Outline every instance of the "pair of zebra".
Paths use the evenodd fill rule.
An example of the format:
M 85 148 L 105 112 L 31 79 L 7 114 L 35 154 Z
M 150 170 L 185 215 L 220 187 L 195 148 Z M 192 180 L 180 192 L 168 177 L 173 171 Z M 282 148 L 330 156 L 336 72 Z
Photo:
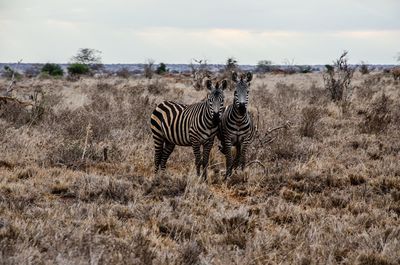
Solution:
M 213 84 L 210 79 L 206 81 L 206 86 L 209 92 L 205 101 L 190 105 L 186 105 L 170 101 L 165 101 L 158 105 L 151 115 L 151 126 L 155 147 L 155 174 L 160 170 L 164 171 L 166 167 L 166 163 L 170 155 L 173 151 L 176 145 L 183 146 L 192 146 L 195 157 L 196 171 L 198 176 L 200 176 L 201 167 L 203 167 L 203 178 L 207 179 L 207 170 L 210 152 L 213 145 L 215 136 L 217 136 L 221 142 L 222 146 L 221 150 L 226 159 L 226 170 L 225 179 L 231 176 L 233 169 L 239 166 L 243 169 L 246 163 L 246 151 L 254 136 L 255 128 L 248 111 L 248 95 L 252 74 L 249 72 L 239 77 L 235 71 L 232 75 L 232 80 L 236 85 L 234 93 L 234 103 L 224 109 L 224 91 L 228 84 L 226 80 Z M 236 156 L 233 158 L 231 149 L 234 145 L 236 148 Z M 201 153 L 201 146 L 203 149 Z

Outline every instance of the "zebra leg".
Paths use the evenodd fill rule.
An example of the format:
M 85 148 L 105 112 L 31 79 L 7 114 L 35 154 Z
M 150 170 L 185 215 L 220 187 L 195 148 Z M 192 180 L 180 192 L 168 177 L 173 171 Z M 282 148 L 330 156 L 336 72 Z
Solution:
M 197 176 L 200 176 L 201 159 L 201 152 L 200 147 L 201 147 L 199 143 L 195 143 L 194 145 L 193 143 L 193 150 L 195 157 L 196 170 Z
M 242 149 L 240 154 L 239 161 L 239 165 L 241 166 L 241 170 L 244 170 L 246 163 L 246 157 L 248 148 L 248 144 L 243 144 L 241 149 Z
M 164 144 L 165 143 L 161 140 L 154 138 L 155 150 L 154 161 L 155 167 L 155 171 L 154 169 L 155 174 L 157 174 L 161 163 L 163 150 Z
M 163 150 L 161 162 L 161 170 L 164 171 L 165 171 L 166 167 L 166 164 L 169 157 L 173 151 L 175 147 L 175 144 L 169 143 L 166 142 Z
M 203 167 L 203 172 L 202 176 L 204 180 L 207 180 L 207 175 L 208 177 L 207 171 L 209 159 L 209 155 L 212 148 L 214 142 L 214 138 L 212 138 L 203 145 L 203 159 L 202 163 Z
M 225 180 L 232 175 L 232 163 L 233 165 L 232 150 L 231 152 L 232 147 L 231 143 L 226 142 L 224 145 L 224 149 L 225 149 L 223 153 L 225 154 L 226 162 L 226 172 L 224 180 Z
M 232 169 L 235 169 L 239 166 L 241 154 L 242 152 L 240 144 L 237 144 L 236 147 L 236 154 L 232 165 Z

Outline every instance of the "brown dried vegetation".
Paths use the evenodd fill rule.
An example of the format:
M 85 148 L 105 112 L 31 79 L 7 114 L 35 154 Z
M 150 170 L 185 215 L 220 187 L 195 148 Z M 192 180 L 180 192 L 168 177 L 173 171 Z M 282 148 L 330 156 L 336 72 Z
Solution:
M 40 115 L 36 115 L 33 109 L 20 106 L 15 102 L 0 103 L 0 264 L 297 264 L 400 264 L 400 134 L 399 83 L 389 76 L 374 72 L 364 76 L 356 72 L 352 81 L 354 92 L 345 110 L 338 104 L 331 102 L 325 90 L 322 74 L 294 74 L 286 77 L 270 74 L 254 79 L 250 96 L 250 107 L 261 136 L 268 134 L 268 129 L 284 124 L 289 119 L 293 127 L 270 133 L 271 144 L 255 140 L 249 151 L 248 161 L 258 160 L 243 171 L 234 172 L 232 178 L 225 183 L 221 180 L 224 174 L 224 158 L 215 145 L 210 160 L 210 180 L 203 184 L 195 175 L 191 148 L 177 147 L 170 159 L 167 172 L 162 176 L 153 176 L 153 145 L 149 128 L 149 118 L 154 106 L 163 100 L 175 100 L 189 104 L 204 99 L 206 93 L 187 86 L 191 77 L 162 77 L 157 79 L 109 77 L 100 79 L 86 77 L 74 82 L 58 79 L 21 79 L 13 91 L 15 98 L 26 99 L 38 89 L 43 92 Z M 0 79 L 0 87 L 5 88 L 9 81 Z M 232 102 L 232 93 L 227 91 L 226 102 Z

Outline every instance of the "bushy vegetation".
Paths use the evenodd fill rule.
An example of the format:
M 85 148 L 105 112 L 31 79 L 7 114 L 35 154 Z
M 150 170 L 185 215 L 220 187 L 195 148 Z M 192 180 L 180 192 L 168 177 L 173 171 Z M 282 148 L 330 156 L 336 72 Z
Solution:
M 360 67 L 359 65 L 359 70 L 361 74 L 366 75 L 364 74 L 368 74 L 370 73 L 370 69 L 368 65 L 367 63 L 366 65 L 366 63 L 362 61 Z
M 169 71 L 166 66 L 166 64 L 161 62 L 157 68 L 156 71 L 156 73 L 160 75 L 165 73 Z
M 47 63 L 42 67 L 41 72 L 44 73 L 45 73 L 51 76 L 56 77 L 63 76 L 64 72 L 60 65 L 51 63 Z
M 259 73 L 266 73 L 272 71 L 273 67 L 272 66 L 272 61 L 268 60 L 262 60 L 257 63 L 256 72 Z
M 312 71 L 312 67 L 309 65 L 301 65 L 303 66 L 299 66 L 299 72 L 302 73 L 311 73 Z
M 85 75 L 90 73 L 90 69 L 88 65 L 80 63 L 72 63 L 74 64 L 70 64 L 67 69 L 70 76 L 71 75 Z
M 335 61 L 334 61 L 333 65 L 325 65 L 326 69 L 323 76 L 325 86 L 326 90 L 330 93 L 331 101 L 337 101 L 348 100 L 352 92 L 351 85 L 352 78 L 354 73 L 354 69 L 348 64 L 348 52 L 344 51 L 340 57 Z

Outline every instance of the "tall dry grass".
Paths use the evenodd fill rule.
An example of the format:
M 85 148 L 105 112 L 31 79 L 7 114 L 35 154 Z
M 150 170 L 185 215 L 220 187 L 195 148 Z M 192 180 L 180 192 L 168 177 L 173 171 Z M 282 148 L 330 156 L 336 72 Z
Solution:
M 347 107 L 331 102 L 324 88 L 322 74 L 295 74 L 287 76 L 267 74 L 262 78 L 255 77 L 250 91 L 250 106 L 258 126 L 258 134 L 263 137 L 270 128 L 292 121 L 291 129 L 274 132 L 270 145 L 255 140 L 249 153 L 249 161 L 258 160 L 243 171 L 235 172 L 229 181 L 223 183 L 224 159 L 216 146 L 212 149 L 210 179 L 204 184 L 196 176 L 191 148 L 177 147 L 171 156 L 165 176 L 153 176 L 153 145 L 149 128 L 149 117 L 154 107 L 164 99 L 175 100 L 189 104 L 204 99 L 207 92 L 192 89 L 185 78 L 136 79 L 132 77 L 84 78 L 77 81 L 42 79 L 24 79 L 16 84 L 14 96 L 27 101 L 37 88 L 44 92 L 41 115 L 12 103 L 0 103 L 0 263 L 7 264 L 295 264 L 400 264 L 400 258 L 400 143 L 399 127 L 400 115 L 399 101 L 400 83 L 383 74 L 372 72 L 368 75 L 354 74 L 354 92 Z M 227 103 L 232 102 L 232 92 L 226 92 Z M 0 86 L 5 87 L 8 81 L 0 79 Z

